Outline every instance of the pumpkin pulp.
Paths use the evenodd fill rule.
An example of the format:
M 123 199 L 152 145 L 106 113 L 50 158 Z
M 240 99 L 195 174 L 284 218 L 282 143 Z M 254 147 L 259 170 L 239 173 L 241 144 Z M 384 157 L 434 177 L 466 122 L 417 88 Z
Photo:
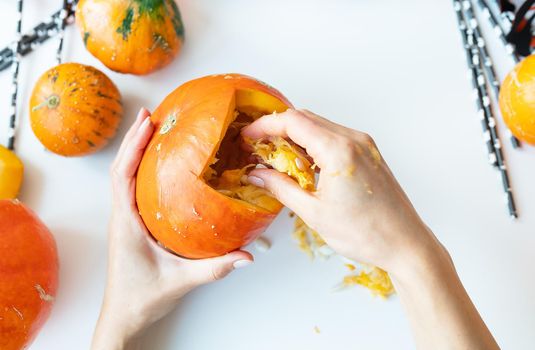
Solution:
M 286 173 L 300 184 L 304 188 L 308 190 L 314 189 L 314 172 L 303 150 L 280 137 L 274 137 L 264 140 L 254 140 L 244 139 L 241 135 L 241 129 L 262 116 L 263 112 L 250 106 L 243 109 L 238 106 L 233 112 L 233 116 L 210 164 L 204 171 L 202 177 L 208 185 L 220 193 L 234 199 L 243 201 L 270 212 L 275 212 L 279 210 L 281 205 L 269 192 L 247 182 L 247 174 L 259 164 Z
M 247 182 L 247 175 L 256 165 L 258 161 L 254 159 L 252 152 L 245 150 L 242 144 L 243 140 L 240 134 L 241 129 L 254 121 L 259 113 L 249 114 L 236 110 L 234 112 L 234 119 L 229 125 L 217 151 L 210 165 L 204 172 L 203 177 L 207 184 L 220 193 L 231 198 L 243 201 L 271 212 L 276 212 L 280 207 L 280 203 L 275 199 L 266 191 Z

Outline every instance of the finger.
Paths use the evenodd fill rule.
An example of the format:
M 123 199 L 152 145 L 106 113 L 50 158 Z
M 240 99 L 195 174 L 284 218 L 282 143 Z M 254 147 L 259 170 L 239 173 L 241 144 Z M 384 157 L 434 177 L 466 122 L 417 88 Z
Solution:
M 249 173 L 248 182 L 258 187 L 264 188 L 270 192 L 282 203 L 300 216 L 306 216 L 316 199 L 314 195 L 307 191 L 301 188 L 297 182 L 287 175 L 272 169 L 255 169 Z
M 129 129 L 125 135 L 122 142 L 117 154 L 116 158 L 117 162 L 121 157 L 124 152 L 124 150 L 134 134 L 135 134 L 144 120 L 151 115 L 149 111 L 146 108 L 142 107 L 138 113 L 134 122 Z
M 359 133 L 358 131 L 351 129 L 335 123 L 327 119 L 308 110 L 304 109 L 297 110 L 318 123 L 318 124 L 327 129 L 334 131 L 339 134 L 348 135 L 355 132 Z
M 119 180 L 129 180 L 134 177 L 142 157 L 144 151 L 153 133 L 154 127 L 149 117 L 146 117 L 139 128 L 131 138 L 131 139 L 126 145 L 121 157 L 116 165 L 116 174 L 119 178 Z
M 317 164 L 321 167 L 327 162 L 325 149 L 328 149 L 333 144 L 333 136 L 329 125 L 312 116 L 296 110 L 289 110 L 282 113 L 263 116 L 246 127 L 242 129 L 242 136 L 254 139 L 260 139 L 272 136 L 279 136 L 284 138 L 288 138 L 300 146 L 306 149 L 307 153 L 312 157 Z
M 233 271 L 233 270 L 247 266 L 254 262 L 254 258 L 249 252 L 238 250 L 219 257 L 190 261 L 194 266 L 193 271 L 194 275 L 193 277 L 197 284 L 202 284 L 212 282 L 223 278 Z

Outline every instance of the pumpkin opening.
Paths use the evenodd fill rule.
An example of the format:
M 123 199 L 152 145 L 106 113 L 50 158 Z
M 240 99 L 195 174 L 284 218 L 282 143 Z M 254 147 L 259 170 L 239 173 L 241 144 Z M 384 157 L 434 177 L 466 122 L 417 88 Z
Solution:
M 266 191 L 247 182 L 247 174 L 259 164 L 286 173 L 299 183 L 302 187 L 308 190 L 314 190 L 314 170 L 304 151 L 280 137 L 275 137 L 263 140 L 252 140 L 244 139 L 241 135 L 241 129 L 262 116 L 274 112 L 281 112 L 287 109 L 286 105 L 282 106 L 279 100 L 277 104 L 270 101 L 273 97 L 258 92 L 246 91 L 237 91 L 235 108 L 231 111 L 230 122 L 215 154 L 210 164 L 203 173 L 203 178 L 208 185 L 220 193 L 231 198 L 243 201 L 271 212 L 277 212 L 282 205 Z

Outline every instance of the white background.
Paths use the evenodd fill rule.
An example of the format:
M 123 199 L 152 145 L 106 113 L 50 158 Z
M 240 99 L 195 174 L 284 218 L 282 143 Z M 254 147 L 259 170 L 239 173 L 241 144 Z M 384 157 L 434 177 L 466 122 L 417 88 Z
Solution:
M 257 77 L 280 89 L 297 107 L 305 107 L 338 122 L 373 134 L 382 152 L 421 215 L 452 254 L 462 280 L 492 332 L 504 349 L 530 349 L 535 341 L 535 147 L 514 151 L 503 137 L 520 219 L 513 223 L 508 217 L 497 173 L 487 163 L 480 124 L 477 119 L 451 2 L 434 0 L 281 0 L 261 1 L 239 0 L 178 0 L 186 28 L 186 44 L 180 56 L 166 68 L 145 78 L 112 73 L 86 51 L 74 26 L 68 29 L 65 52 L 67 59 L 93 65 L 107 73 L 120 87 L 127 111 L 117 138 L 103 151 L 90 157 L 66 159 L 45 151 L 30 130 L 27 105 L 32 86 L 40 74 L 53 65 L 56 41 L 50 42 L 22 61 L 17 152 L 26 165 L 24 187 L 20 198 L 37 212 L 57 238 L 61 264 L 60 288 L 54 311 L 32 347 L 36 350 L 88 349 L 103 294 L 106 262 L 106 227 L 110 212 L 108 167 L 126 130 L 141 105 L 153 110 L 168 92 L 187 80 L 212 73 L 240 72 Z M 256 253 L 256 263 L 215 284 L 200 289 L 187 296 L 176 311 L 150 329 L 143 340 L 145 349 L 367 349 L 408 349 L 413 347 L 408 325 L 396 296 L 386 302 L 359 288 L 332 294 L 331 289 L 346 272 L 338 259 L 311 262 L 290 239 L 291 220 L 283 213 L 267 232 L 274 245 L 268 253 Z M 27 0 L 24 16 L 26 30 L 60 6 L 61 1 Z M 0 1 L 0 42 L 7 44 L 15 31 L 15 1 Z M 0 73 L 1 136 L 5 136 L 10 96 L 10 70 Z M 513 65 L 496 39 L 488 36 L 502 78 Z

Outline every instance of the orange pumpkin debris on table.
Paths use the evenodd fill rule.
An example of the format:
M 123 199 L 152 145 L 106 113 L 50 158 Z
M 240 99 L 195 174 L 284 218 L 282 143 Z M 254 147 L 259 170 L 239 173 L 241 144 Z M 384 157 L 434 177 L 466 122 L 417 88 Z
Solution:
M 513 134 L 515 136 L 522 141 L 535 145 L 535 55 L 531 55 L 516 65 L 514 69 L 508 74 L 503 83 L 500 91 L 499 102 L 504 121 Z
M 33 212 L 17 200 L 0 200 L 0 350 L 17 350 L 25 348 L 32 342 L 50 314 L 58 286 L 58 259 L 55 241 L 51 233 Z
M 115 134 L 121 119 L 123 111 L 120 93 L 114 84 L 106 75 L 95 68 L 77 63 L 64 63 L 52 68 L 44 73 L 38 80 L 33 90 L 30 100 L 30 114 L 31 126 L 36 136 L 46 148 L 55 153 L 65 156 L 79 156 L 93 153 L 104 147 Z
M 179 10 L 174 0 L 80 0 L 77 5 L 76 16 L 76 21 L 87 49 L 106 66 L 114 71 L 139 75 L 146 74 L 163 67 L 169 63 L 180 51 L 184 37 L 183 25 Z
M 249 171 L 260 161 L 290 175 L 303 187 L 311 191 L 314 187 L 314 172 L 305 154 L 299 148 L 280 138 L 251 143 L 252 151 L 245 151 L 241 144 L 240 129 L 262 115 L 285 111 L 292 105 L 280 92 L 252 78 L 236 74 L 203 77 L 184 84 L 168 95 L 152 115 L 155 131 L 142 159 L 137 175 L 136 194 L 139 211 L 149 231 L 162 245 L 181 256 L 192 258 L 201 258 L 217 256 L 237 249 L 251 242 L 266 229 L 282 208 L 281 204 L 264 190 L 247 183 L 244 176 Z M 251 161 L 253 154 L 260 160 Z
M 17 197 L 23 180 L 23 164 L 19 158 L 10 150 L 0 145 L 0 199 L 12 199 Z

